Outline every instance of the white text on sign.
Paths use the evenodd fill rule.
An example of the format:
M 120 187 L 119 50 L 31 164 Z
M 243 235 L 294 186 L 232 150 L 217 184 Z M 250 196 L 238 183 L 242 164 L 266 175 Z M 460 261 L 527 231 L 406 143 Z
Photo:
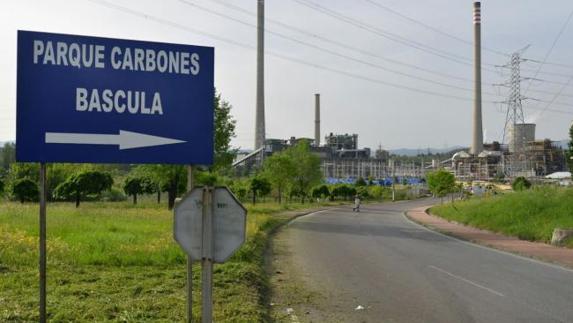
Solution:
M 38 64 L 60 66 L 68 66 L 78 68 L 93 68 L 104 69 L 109 66 L 115 70 L 121 70 L 151 72 L 190 75 L 198 75 L 200 71 L 200 56 L 196 53 L 183 52 L 167 50 L 160 50 L 124 47 L 114 46 L 110 51 L 103 45 L 85 44 L 34 40 L 33 47 L 33 63 Z

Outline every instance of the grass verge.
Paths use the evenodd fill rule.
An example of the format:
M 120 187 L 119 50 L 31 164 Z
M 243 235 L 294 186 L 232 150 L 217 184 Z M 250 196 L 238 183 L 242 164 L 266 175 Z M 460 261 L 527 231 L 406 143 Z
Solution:
M 476 227 L 514 236 L 524 240 L 549 242 L 554 228 L 573 228 L 573 189 L 569 188 L 547 187 L 539 187 L 526 191 L 509 193 L 488 198 L 475 198 L 467 201 L 463 201 L 432 207 L 430 212 L 441 217 Z M 573 244 L 569 240 L 568 246 L 572 248 Z
M 108 203 L 85 203 L 78 209 L 67 203 L 52 203 L 48 207 L 48 309 L 50 322 L 110 321 L 119 322 L 176 322 L 185 320 L 185 304 L 186 258 L 172 238 L 172 213 L 150 201 L 135 206 L 126 202 Z M 282 212 L 290 210 L 300 210 L 314 205 L 263 203 L 248 207 L 247 242 L 226 264 L 215 265 L 214 282 L 214 320 L 218 322 L 263 322 L 268 320 L 268 308 L 263 301 L 269 284 L 264 269 L 264 253 L 270 232 L 293 217 Z M 38 204 L 0 203 L 0 322 L 25 322 L 38 320 L 37 264 L 38 258 Z M 200 266 L 194 266 L 194 320 L 200 321 Z

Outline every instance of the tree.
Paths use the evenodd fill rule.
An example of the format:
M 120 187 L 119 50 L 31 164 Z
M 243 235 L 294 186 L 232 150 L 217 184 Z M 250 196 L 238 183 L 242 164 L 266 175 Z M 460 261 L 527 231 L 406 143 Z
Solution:
M 520 176 L 521 177 L 517 177 L 512 183 L 512 187 L 514 191 L 521 191 L 529 189 L 531 186 L 532 185 L 530 181 L 525 178 Z
M 54 192 L 55 198 L 66 200 L 75 200 L 76 207 L 79 207 L 81 199 L 91 194 L 100 194 L 102 191 L 109 190 L 113 184 L 113 177 L 108 173 L 96 171 L 83 171 L 72 175 L 64 182 L 57 186 Z
M 428 173 L 426 177 L 429 189 L 435 196 L 443 198 L 447 194 L 454 191 L 456 186 L 455 179 L 454 175 L 446 170 L 441 169 L 436 171 Z
M 569 130 L 569 132 L 570 140 L 568 145 L 568 149 L 566 153 L 567 162 L 569 167 L 569 170 L 573 172 L 573 124 L 572 124 Z
M 279 204 L 282 203 L 282 196 L 285 189 L 291 185 L 296 172 L 296 166 L 294 160 L 291 159 L 289 155 L 283 152 L 278 152 L 265 159 L 263 167 L 263 174 L 277 190 Z
M 36 182 L 28 178 L 23 178 L 15 181 L 12 187 L 12 195 L 23 204 L 26 201 L 34 201 L 38 200 L 39 196 L 39 191 L 38 186 Z
M 155 165 L 156 177 L 161 186 L 161 191 L 168 192 L 168 209 L 173 209 L 175 202 L 176 197 L 186 191 L 187 181 L 187 171 L 184 166 L 174 165 Z
M 360 186 L 355 189 L 356 191 L 356 195 L 357 195 L 361 198 L 359 199 L 364 199 L 362 200 L 369 198 L 370 196 L 369 192 L 368 187 L 364 186 Z
M 237 196 L 239 200 L 244 201 L 246 200 L 248 192 L 249 192 L 249 181 L 246 179 L 237 179 L 233 181 L 232 181 L 229 186 L 232 192 Z
M 6 142 L 4 145 L 1 149 L 0 168 L 7 170 L 9 169 L 11 164 L 15 163 L 15 143 Z
M 341 184 L 343 185 L 338 185 L 332 189 L 331 194 L 334 197 L 340 197 L 344 199 L 349 200 L 352 196 L 356 195 L 356 189 L 353 187 L 347 185 Z
M 292 179 L 291 193 L 295 193 L 301 197 L 301 202 L 304 203 L 306 197 L 311 187 L 320 183 L 322 179 L 322 173 L 320 167 L 320 158 L 310 151 L 310 147 L 308 142 L 303 140 L 294 146 L 287 149 L 283 152 L 291 159 L 295 166 Z
M 214 96 L 214 164 L 209 168 L 213 172 L 217 172 L 229 167 L 232 163 L 237 151 L 230 149 L 230 144 L 231 140 L 235 135 L 236 120 L 234 120 L 230 113 L 232 106 L 226 101 L 222 99 L 220 93 Z M 158 203 L 159 201 L 161 192 L 168 192 L 168 208 L 173 209 L 176 197 L 186 191 L 187 179 L 187 172 L 186 167 L 178 165 L 143 165 L 138 167 L 139 171 L 149 174 L 151 179 L 158 185 Z
M 150 178 L 146 177 L 135 177 L 131 176 L 126 179 L 124 183 L 124 187 L 123 188 L 125 193 L 129 196 L 133 196 L 133 204 L 137 204 L 137 195 L 144 194 L 150 194 L 156 192 L 156 186 L 154 182 Z
M 231 139 L 235 136 L 236 120 L 231 116 L 230 112 L 232 107 L 229 102 L 222 99 L 220 94 L 216 94 L 214 100 L 214 164 L 210 170 L 219 171 L 229 167 L 232 163 L 236 154 L 236 150 L 231 150 L 230 145 Z
M 252 193 L 252 200 L 253 204 L 256 204 L 256 197 L 259 196 L 261 197 L 266 195 L 270 193 L 271 189 L 271 184 L 268 180 L 263 177 L 257 176 L 256 176 L 251 179 L 250 184 L 250 190 Z
M 49 200 L 53 200 L 55 188 L 67 180 L 70 176 L 78 172 L 90 170 L 93 170 L 93 165 L 87 164 L 77 165 L 79 164 L 71 164 L 51 163 L 47 165 L 47 172 L 46 170 L 47 180 L 46 184 L 47 198 Z
M 365 181 L 363 177 L 358 177 L 357 181 L 356 179 L 355 185 L 356 187 L 367 186 L 367 182 Z
M 186 191 L 187 179 L 187 171 L 185 166 L 177 165 L 169 165 L 158 164 L 154 165 L 144 165 L 138 166 L 134 172 L 140 176 L 147 176 L 159 187 L 158 192 L 168 192 L 168 208 L 171 209 L 174 207 L 176 197 Z
M 312 197 L 315 198 L 319 199 L 320 198 L 325 198 L 329 196 L 330 196 L 330 191 L 328 187 L 328 186 L 323 184 L 312 189 Z
M 9 167 L 7 177 L 7 181 L 10 183 L 15 183 L 17 180 L 27 178 L 38 183 L 39 179 L 39 164 L 35 163 L 12 163 Z
M 4 192 L 4 182 L 0 177 L 0 196 L 2 196 Z

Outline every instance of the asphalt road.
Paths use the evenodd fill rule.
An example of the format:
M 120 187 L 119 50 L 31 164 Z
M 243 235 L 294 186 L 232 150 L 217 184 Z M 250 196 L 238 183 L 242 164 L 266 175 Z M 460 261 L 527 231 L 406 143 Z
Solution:
M 428 230 L 407 220 L 402 213 L 408 209 L 429 204 L 429 200 L 365 205 L 360 213 L 354 213 L 349 207 L 315 213 L 296 219 L 284 232 L 291 262 L 307 287 L 323 294 L 325 301 L 316 311 L 329 311 L 328 315 L 317 315 L 314 321 L 337 317 L 337 321 L 356 322 L 573 322 L 573 271 L 463 242 Z M 355 310 L 360 304 L 365 310 Z

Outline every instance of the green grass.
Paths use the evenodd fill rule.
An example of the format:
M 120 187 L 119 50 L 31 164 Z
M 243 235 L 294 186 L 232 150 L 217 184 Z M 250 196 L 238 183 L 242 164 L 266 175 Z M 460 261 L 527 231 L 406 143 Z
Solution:
M 549 242 L 554 228 L 573 228 L 573 189 L 550 187 L 539 187 L 526 191 L 509 193 L 488 198 L 476 198 L 466 201 L 432 207 L 431 212 L 444 218 L 477 227 L 518 237 L 525 240 Z M 571 247 L 573 243 L 570 241 L 567 245 Z
M 127 202 L 106 203 L 86 202 L 77 209 L 70 203 L 53 203 L 48 206 L 47 224 L 48 244 L 48 311 L 51 322 L 105 321 L 128 322 L 176 322 L 185 320 L 185 306 L 186 258 L 172 238 L 172 213 L 166 209 L 164 204 L 158 205 L 149 200 L 135 206 Z M 227 263 L 215 266 L 214 283 L 214 319 L 218 322 L 259 322 L 268 320 L 268 309 L 264 302 L 268 284 L 264 269 L 264 253 L 270 232 L 291 218 L 281 211 L 306 208 L 311 205 L 291 204 L 287 206 L 270 203 L 264 203 L 248 207 L 247 242 Z M 0 202 L 0 322 L 20 322 L 37 321 L 38 291 L 38 205 Z M 200 267 L 194 266 L 194 319 L 200 319 Z

